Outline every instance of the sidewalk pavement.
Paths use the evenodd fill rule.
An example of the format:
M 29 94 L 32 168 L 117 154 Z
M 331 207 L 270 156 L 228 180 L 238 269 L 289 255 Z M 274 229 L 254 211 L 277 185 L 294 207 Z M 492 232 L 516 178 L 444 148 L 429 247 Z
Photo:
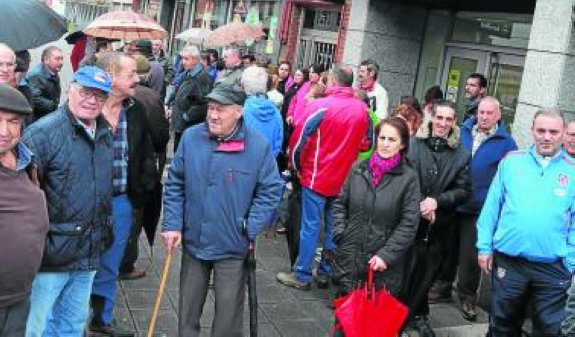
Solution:
M 328 307 L 330 290 L 316 289 L 315 284 L 311 291 L 296 290 L 282 286 L 274 278 L 279 271 L 288 271 L 289 261 L 285 236 L 268 233 L 260 236 L 256 247 L 257 263 L 257 289 L 259 304 L 259 337 L 329 337 L 333 322 L 333 312 Z M 136 331 L 138 336 L 147 336 L 148 325 L 155 299 L 165 254 L 158 235 L 152 251 L 143 235 L 140 240 L 140 255 L 137 265 L 147 269 L 146 277 L 138 280 L 120 281 L 118 296 L 118 302 L 115 313 L 117 326 Z M 485 336 L 487 328 L 487 315 L 481 311 L 477 322 L 473 324 L 463 319 L 456 305 L 452 304 L 435 304 L 431 306 L 431 324 L 436 330 L 438 336 L 458 336 L 473 337 Z M 163 297 L 154 336 L 171 337 L 177 336 L 177 319 L 178 293 L 181 252 L 178 252 L 173 258 L 165 293 Z M 214 310 L 213 294 L 210 290 L 201 322 L 203 336 L 210 337 L 210 328 Z M 245 336 L 249 336 L 249 318 L 246 295 L 246 303 L 244 313 Z M 409 333 L 413 337 L 417 333 Z

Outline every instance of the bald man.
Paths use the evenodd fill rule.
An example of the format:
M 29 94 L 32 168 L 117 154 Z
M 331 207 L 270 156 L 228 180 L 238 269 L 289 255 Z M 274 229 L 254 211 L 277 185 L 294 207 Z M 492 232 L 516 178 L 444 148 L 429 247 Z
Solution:
M 14 75 L 16 64 L 16 56 L 13 50 L 5 44 L 0 43 L 0 84 L 8 84 L 13 87 L 15 87 Z
M 569 156 L 574 157 L 575 157 L 575 120 L 573 120 L 568 123 L 564 138 L 563 147 Z

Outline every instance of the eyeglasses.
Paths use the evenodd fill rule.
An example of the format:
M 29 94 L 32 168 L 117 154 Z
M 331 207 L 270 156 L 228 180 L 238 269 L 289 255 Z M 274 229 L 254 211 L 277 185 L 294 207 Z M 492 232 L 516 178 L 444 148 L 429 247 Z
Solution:
M 289 68 L 281 68 L 280 66 L 279 70 L 285 71 L 289 71 Z
M 108 98 L 108 94 L 102 91 L 95 89 L 89 89 L 84 87 L 80 87 L 78 91 L 81 97 L 81 98 L 86 99 L 93 97 L 100 103 L 101 103 L 105 102 Z
M 0 62 L 0 68 L 15 68 L 16 65 L 15 62 Z

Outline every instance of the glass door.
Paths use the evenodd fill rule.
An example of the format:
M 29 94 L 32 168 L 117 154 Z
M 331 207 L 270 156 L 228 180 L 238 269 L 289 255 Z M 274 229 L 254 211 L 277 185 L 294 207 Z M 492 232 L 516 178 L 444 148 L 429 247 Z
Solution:
M 499 101 L 501 106 L 502 118 L 505 123 L 507 130 L 511 130 L 514 121 L 523 71 L 524 63 L 524 57 L 511 55 L 494 55 L 490 69 L 488 91 L 488 95 L 496 97 Z
M 476 72 L 483 74 L 487 77 L 488 81 L 487 95 L 493 96 L 500 100 L 502 116 L 507 128 L 511 130 L 517 104 L 525 59 L 524 55 L 515 55 L 493 50 L 475 50 L 457 47 L 447 47 L 442 74 L 442 85 L 446 99 L 455 102 L 458 114 L 458 119 L 461 123 L 468 101 L 465 97 L 465 86 L 467 78 L 471 73 Z
M 487 52 L 460 48 L 447 48 L 442 77 L 443 88 L 446 99 L 455 103 L 457 108 L 458 120 L 461 122 L 466 110 L 466 106 L 468 101 L 465 97 L 465 87 L 467 79 L 469 75 L 476 72 L 485 74 L 488 56 Z

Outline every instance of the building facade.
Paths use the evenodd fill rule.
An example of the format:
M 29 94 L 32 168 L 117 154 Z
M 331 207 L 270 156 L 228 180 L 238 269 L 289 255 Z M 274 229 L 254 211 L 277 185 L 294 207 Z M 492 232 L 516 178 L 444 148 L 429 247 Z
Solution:
M 503 118 L 521 146 L 531 143 L 530 129 L 532 117 L 538 108 L 554 106 L 575 117 L 575 85 L 574 72 L 575 54 L 573 24 L 574 0 L 511 0 L 505 1 L 485 0 L 481 1 L 459 0 L 354 0 L 338 1 L 316 0 L 286 0 L 284 15 L 289 22 L 281 26 L 282 50 L 280 57 L 291 61 L 299 67 L 315 63 L 343 63 L 357 68 L 361 61 L 368 58 L 376 60 L 380 65 L 380 82 L 387 88 L 392 105 L 403 95 L 414 95 L 422 100 L 425 90 L 433 85 L 440 85 L 447 98 L 455 101 L 462 115 L 465 106 L 464 89 L 467 76 L 474 72 L 483 73 L 488 79 L 488 94 L 498 98 L 502 106 Z

